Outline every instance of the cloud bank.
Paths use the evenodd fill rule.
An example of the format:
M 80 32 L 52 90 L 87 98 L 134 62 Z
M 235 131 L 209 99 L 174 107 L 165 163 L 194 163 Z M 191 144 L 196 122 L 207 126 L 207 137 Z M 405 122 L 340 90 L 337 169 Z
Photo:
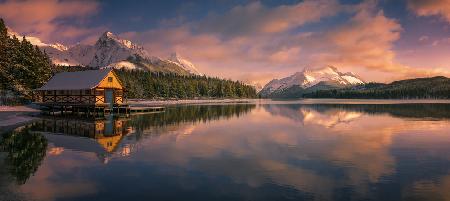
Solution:
M 396 79 L 434 75 L 439 74 L 450 75 L 446 70 L 435 70 L 420 68 L 413 68 L 396 61 L 396 53 L 393 49 L 394 44 L 401 36 L 403 29 L 398 21 L 385 16 L 383 10 L 377 8 L 377 1 L 366 1 L 360 4 L 344 5 L 335 0 L 305 1 L 292 5 L 284 5 L 276 7 L 266 7 L 260 1 L 237 6 L 222 14 L 210 14 L 203 21 L 185 22 L 177 26 L 163 27 L 142 32 L 131 32 L 123 33 L 122 37 L 126 37 L 142 42 L 152 53 L 160 55 L 168 55 L 171 51 L 176 51 L 191 59 L 199 66 L 200 70 L 208 74 L 255 82 L 265 83 L 274 77 L 284 76 L 301 70 L 305 67 L 313 68 L 328 65 L 334 65 L 344 70 L 355 71 L 360 74 L 368 80 L 379 81 L 390 81 Z M 345 21 L 327 26 L 319 31 L 311 31 L 304 27 L 316 25 L 321 20 L 341 15 L 349 16 Z
M 171 19 L 162 19 L 160 25 L 143 31 L 130 31 L 119 34 L 120 36 L 142 44 L 152 55 L 164 57 L 173 52 L 177 52 L 195 63 L 199 70 L 208 75 L 242 80 L 247 82 L 264 84 L 272 79 L 289 75 L 306 67 L 311 68 L 333 65 L 344 71 L 353 71 L 361 75 L 365 80 L 386 82 L 398 79 L 438 75 L 450 76 L 449 69 L 439 69 L 434 66 L 409 66 L 399 62 L 395 45 L 405 31 L 398 20 L 388 17 L 379 6 L 377 0 L 367 0 L 360 3 L 344 4 L 336 0 L 306 0 L 293 4 L 273 6 L 268 6 L 258 1 L 237 5 L 228 10 L 208 13 L 203 18 L 191 19 L 181 16 Z M 93 42 L 106 27 L 89 28 L 86 24 L 100 9 L 99 3 L 91 1 L 67 1 L 47 0 L 45 1 L 6 1 L 0 4 L 0 14 L 15 31 L 23 34 L 37 36 L 45 43 L 80 39 Z M 439 16 L 450 22 L 450 0 L 432 0 L 428 1 L 408 0 L 405 5 L 414 13 L 420 16 Z M 431 35 L 416 42 L 433 40 Z
M 442 17 L 446 21 L 450 22 L 450 0 L 408 0 L 408 6 L 410 10 L 411 10 L 419 16 L 438 16 Z
M 21 1 L 7 0 L 0 3 L 0 15 L 14 31 L 24 35 L 38 37 L 45 42 L 55 42 L 55 40 L 66 41 L 85 37 L 94 34 L 99 34 L 104 27 L 96 28 L 88 28 L 84 25 L 86 20 L 97 12 L 99 7 L 98 3 L 94 1 L 69 1 L 47 0 L 38 1 L 30 0 Z

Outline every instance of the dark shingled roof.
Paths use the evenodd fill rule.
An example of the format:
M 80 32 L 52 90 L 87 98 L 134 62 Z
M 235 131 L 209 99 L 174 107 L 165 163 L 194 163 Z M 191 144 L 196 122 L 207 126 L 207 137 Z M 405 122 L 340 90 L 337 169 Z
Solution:
M 96 87 L 107 75 L 113 69 L 104 69 L 100 70 L 92 70 L 73 72 L 64 72 L 56 74 L 43 86 L 37 90 L 73 90 L 92 89 Z

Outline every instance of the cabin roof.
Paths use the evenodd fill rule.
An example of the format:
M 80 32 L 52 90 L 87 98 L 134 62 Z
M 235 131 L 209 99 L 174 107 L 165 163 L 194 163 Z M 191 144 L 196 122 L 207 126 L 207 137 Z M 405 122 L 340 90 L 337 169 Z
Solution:
M 35 90 L 75 90 L 92 89 L 98 86 L 103 79 L 108 75 L 108 73 L 112 71 L 112 69 L 103 69 L 99 70 L 92 70 L 72 72 L 64 72 L 55 74 L 45 85 L 40 88 Z

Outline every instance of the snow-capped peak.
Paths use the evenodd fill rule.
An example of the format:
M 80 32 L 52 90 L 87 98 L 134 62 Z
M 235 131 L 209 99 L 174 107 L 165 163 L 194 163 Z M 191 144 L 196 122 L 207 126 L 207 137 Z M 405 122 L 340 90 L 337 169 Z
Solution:
M 116 39 L 117 37 L 111 32 L 107 31 L 103 33 L 99 39 L 100 40 Z
M 189 61 L 180 56 L 178 53 L 174 52 L 169 56 L 168 61 L 173 63 L 181 67 L 185 70 L 189 72 L 190 73 L 198 75 L 202 75 L 194 65 Z
M 105 31 L 105 34 L 107 37 L 111 37 L 116 36 L 111 32 L 107 31 L 106 33 Z
M 107 31 L 102 34 L 98 39 L 95 44 L 78 44 L 67 46 L 59 43 L 49 44 L 42 42 L 38 37 L 26 37 L 33 45 L 37 45 L 48 54 L 54 64 L 66 66 L 87 66 L 99 68 L 109 67 L 120 68 L 144 70 L 154 70 L 154 66 L 158 66 L 156 69 L 166 72 L 184 73 L 188 72 L 191 74 L 202 75 L 193 64 L 176 53 L 174 53 L 166 60 L 149 54 L 143 47 L 136 44 L 129 40 L 123 39 L 111 32 Z M 8 35 L 12 37 L 14 35 L 21 40 L 22 36 L 8 28 Z M 173 63 L 174 65 L 165 66 L 168 63 Z M 136 65 L 140 62 L 145 64 L 143 65 Z
M 270 94 L 271 93 L 278 90 L 282 90 L 296 85 L 306 89 L 315 85 L 321 82 L 331 83 L 338 86 L 348 86 L 366 83 L 355 74 L 350 72 L 344 73 L 339 72 L 337 68 L 332 66 L 327 66 L 319 69 L 314 69 L 306 68 L 301 72 L 297 72 L 290 76 L 280 79 L 274 79 L 264 86 L 263 91 Z
M 68 50 L 68 47 L 65 46 L 59 43 L 53 43 L 55 44 L 50 44 L 49 46 L 61 51 L 65 51 Z
M 88 65 L 92 67 L 103 67 L 113 63 L 125 60 L 130 57 L 137 55 L 145 59 L 149 58 L 149 54 L 144 48 L 140 46 L 135 44 L 128 40 L 122 39 L 110 32 L 105 32 L 98 40 L 94 46 L 94 57 Z
M 138 49 L 143 50 L 143 47 L 140 46 L 135 44 L 129 40 L 124 39 L 120 38 L 111 32 L 107 31 L 108 32 L 103 33 L 101 37 L 99 38 L 98 42 L 114 41 L 122 45 L 127 48 L 132 49 Z

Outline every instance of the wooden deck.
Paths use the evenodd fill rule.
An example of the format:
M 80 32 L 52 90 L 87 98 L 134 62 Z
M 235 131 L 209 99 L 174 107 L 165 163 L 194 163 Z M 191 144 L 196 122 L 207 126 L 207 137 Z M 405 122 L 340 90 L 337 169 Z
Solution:
M 163 107 L 129 107 L 130 112 L 133 113 L 147 113 L 158 112 L 162 112 L 166 109 Z
M 108 114 L 123 114 L 127 115 L 133 113 L 150 113 L 161 112 L 165 111 L 165 107 L 139 107 L 131 106 L 127 104 L 116 104 L 111 107 L 110 105 L 106 104 L 82 104 L 60 103 L 35 103 L 40 106 L 41 111 L 49 115 L 58 115 L 56 114 L 64 115 L 69 114 L 91 116 L 104 116 Z

